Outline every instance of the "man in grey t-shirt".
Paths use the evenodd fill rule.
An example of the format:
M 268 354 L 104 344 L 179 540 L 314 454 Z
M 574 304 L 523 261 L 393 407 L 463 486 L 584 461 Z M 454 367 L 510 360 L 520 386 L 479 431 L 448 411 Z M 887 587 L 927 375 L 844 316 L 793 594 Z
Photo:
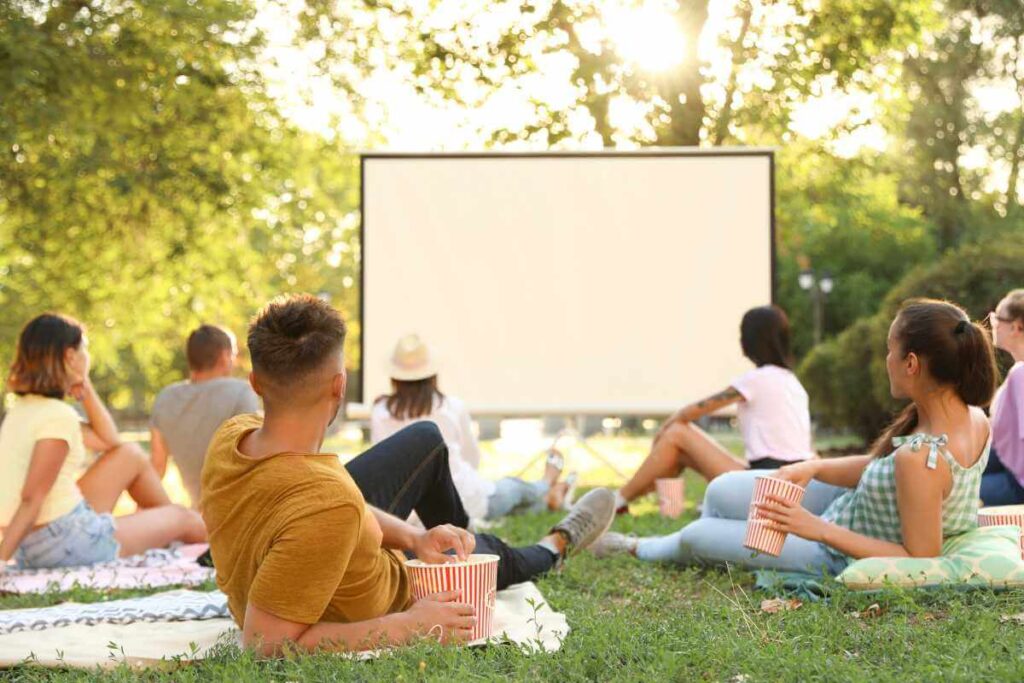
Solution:
M 151 452 L 154 466 L 161 477 L 165 474 L 168 457 L 174 458 L 195 510 L 199 506 L 201 473 L 207 449 L 212 436 L 224 421 L 238 414 L 258 412 L 260 408 L 259 399 L 248 383 L 231 377 L 237 355 L 237 345 L 234 337 L 228 330 L 212 325 L 201 325 L 189 337 L 185 348 L 191 376 L 188 381 L 176 383 L 161 390 L 154 403 L 151 419 Z

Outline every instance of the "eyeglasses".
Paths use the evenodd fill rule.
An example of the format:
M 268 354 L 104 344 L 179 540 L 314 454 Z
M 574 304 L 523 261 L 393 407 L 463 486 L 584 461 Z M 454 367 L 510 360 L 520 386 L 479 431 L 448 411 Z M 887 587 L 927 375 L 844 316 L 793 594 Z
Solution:
M 1005 323 L 1009 323 L 1013 322 L 1014 318 L 1005 318 L 998 315 L 996 311 L 991 311 L 988 315 L 988 319 L 992 320 Z

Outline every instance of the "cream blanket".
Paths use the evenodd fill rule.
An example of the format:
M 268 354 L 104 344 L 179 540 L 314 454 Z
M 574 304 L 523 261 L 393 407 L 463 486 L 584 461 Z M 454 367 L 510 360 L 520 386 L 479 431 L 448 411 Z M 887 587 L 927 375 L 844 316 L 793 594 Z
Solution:
M 217 644 L 239 644 L 239 634 L 230 618 L 198 621 L 116 624 L 107 623 L 92 625 L 75 624 L 38 631 L 25 631 L 0 635 L 0 666 L 10 666 L 29 661 L 51 667 L 112 668 L 123 663 L 140 668 L 171 664 L 175 661 L 192 661 L 204 659 Z M 497 638 L 505 637 L 526 652 L 557 651 L 569 631 L 565 615 L 552 610 L 534 583 L 517 584 L 497 593 L 494 627 Z M 378 656 L 381 652 L 358 653 L 363 658 Z M 470 645 L 482 645 L 484 641 L 476 641 Z

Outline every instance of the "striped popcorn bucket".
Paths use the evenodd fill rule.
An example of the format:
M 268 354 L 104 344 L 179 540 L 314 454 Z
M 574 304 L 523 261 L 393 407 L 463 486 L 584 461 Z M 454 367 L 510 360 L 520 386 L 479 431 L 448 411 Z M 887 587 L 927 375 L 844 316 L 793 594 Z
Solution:
M 443 564 L 429 564 L 419 560 L 407 560 L 406 565 L 411 581 L 413 599 L 418 600 L 435 593 L 458 590 L 461 594 L 461 601 L 471 604 L 476 609 L 477 622 L 469 640 L 474 640 L 491 637 L 496 597 L 497 573 L 499 559 L 498 555 L 482 554 L 473 554 L 466 561 Z
M 768 554 L 776 557 L 780 556 L 787 534 L 771 529 L 771 521 L 762 516 L 755 506 L 766 501 L 768 495 L 773 495 L 799 504 L 802 500 L 805 489 L 795 484 L 768 476 L 758 476 L 755 480 L 754 492 L 748 514 L 748 524 L 744 542 L 744 546 L 752 550 Z
M 1013 525 L 1024 529 L 1024 505 L 1008 505 L 983 508 L 978 511 L 978 523 L 980 527 L 992 526 Z M 1020 540 L 1020 544 L 1022 552 L 1022 558 L 1024 558 L 1024 535 Z
M 681 478 L 660 478 L 655 481 L 659 505 L 660 514 L 664 517 L 675 519 L 682 515 L 684 504 L 684 480 Z

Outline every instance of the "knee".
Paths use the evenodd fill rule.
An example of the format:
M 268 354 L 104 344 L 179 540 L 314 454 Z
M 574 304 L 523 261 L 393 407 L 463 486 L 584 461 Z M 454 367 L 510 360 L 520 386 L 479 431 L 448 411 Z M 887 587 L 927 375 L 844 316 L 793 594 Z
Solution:
M 149 464 L 150 460 L 149 455 L 136 443 L 122 443 L 112 448 L 110 452 L 120 458 L 126 461 L 140 466 Z
M 728 516 L 724 511 L 734 511 L 749 505 L 750 494 L 749 496 L 750 487 L 745 485 L 744 480 L 749 472 L 741 471 L 723 473 L 708 483 L 705 493 L 704 502 L 704 515 L 717 517 Z
M 687 440 L 692 434 L 694 428 L 690 422 L 686 422 L 676 421 L 666 431 L 666 435 L 671 441 L 676 443 Z
M 171 504 L 169 507 L 171 513 L 177 521 L 180 529 L 186 533 L 195 533 L 199 531 L 205 534 L 205 524 L 200 514 L 197 512 L 179 504 Z
M 435 422 L 427 420 L 423 420 L 410 425 L 403 430 L 406 435 L 424 448 L 429 450 L 433 450 L 444 443 L 442 433 Z

